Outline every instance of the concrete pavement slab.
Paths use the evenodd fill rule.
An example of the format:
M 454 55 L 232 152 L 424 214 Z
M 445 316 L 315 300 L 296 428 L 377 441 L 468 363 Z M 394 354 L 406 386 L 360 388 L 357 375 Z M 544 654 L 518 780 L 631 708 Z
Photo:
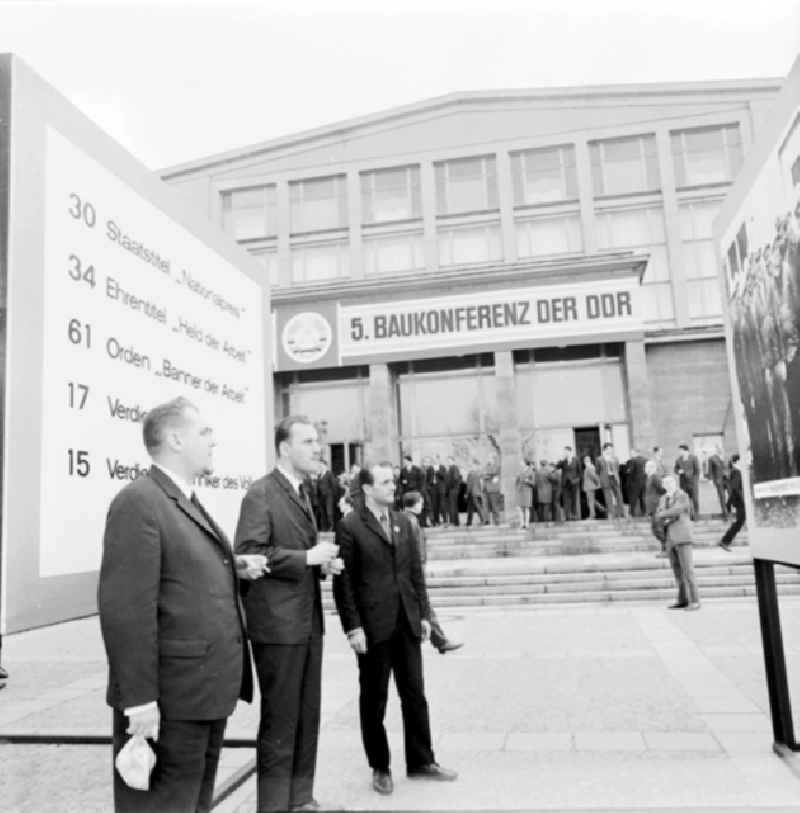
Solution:
M 721 748 L 720 743 L 710 734 L 691 732 L 644 732 L 643 735 L 647 748 L 653 750 L 687 753 L 695 751 L 719 752 Z
M 643 751 L 646 747 L 644 739 L 640 731 L 606 731 L 602 732 L 576 731 L 574 735 L 575 751 L 612 752 L 624 751 L 629 752 Z

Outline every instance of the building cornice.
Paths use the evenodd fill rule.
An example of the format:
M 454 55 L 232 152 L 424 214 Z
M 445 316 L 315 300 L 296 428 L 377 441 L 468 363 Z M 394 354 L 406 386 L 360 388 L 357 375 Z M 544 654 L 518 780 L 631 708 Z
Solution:
M 726 96 L 740 96 L 755 93 L 778 93 L 784 78 L 751 78 L 745 79 L 668 83 L 621 84 L 455 92 L 349 119 L 231 150 L 161 169 L 157 174 L 167 182 L 200 171 L 204 171 L 240 160 L 263 157 L 312 142 L 345 137 L 356 130 L 447 110 L 478 106 L 487 107 L 523 102 L 556 103 L 617 101 L 624 98 L 641 100 L 658 97 L 663 100 L 678 96 L 688 101 L 693 97 L 713 94 L 716 102 L 724 102 Z
M 641 281 L 649 258 L 647 252 L 606 252 L 596 255 L 500 264 L 490 263 L 479 266 L 462 266 L 433 273 L 427 272 L 355 280 L 351 279 L 274 289 L 269 293 L 273 306 L 292 305 L 306 301 L 392 297 L 396 295 L 430 296 L 444 293 L 509 286 L 540 285 L 585 279 L 610 278 L 637 275 Z

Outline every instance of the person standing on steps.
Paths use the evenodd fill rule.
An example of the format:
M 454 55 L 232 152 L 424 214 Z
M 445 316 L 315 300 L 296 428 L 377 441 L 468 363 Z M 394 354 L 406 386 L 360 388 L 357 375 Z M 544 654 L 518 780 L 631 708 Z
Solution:
M 740 454 L 733 454 L 730 459 L 731 469 L 728 485 L 728 498 L 726 506 L 727 511 L 734 510 L 737 516 L 718 544 L 722 549 L 729 551 L 734 539 L 744 525 L 746 518 L 745 501 L 744 501 L 740 458 Z
M 606 510 L 602 504 L 596 501 L 596 491 L 601 488 L 601 483 L 594 464 L 590 456 L 586 455 L 584 458 L 584 467 L 582 485 L 586 497 L 589 514 L 589 519 L 596 519 L 596 511 L 606 514 Z

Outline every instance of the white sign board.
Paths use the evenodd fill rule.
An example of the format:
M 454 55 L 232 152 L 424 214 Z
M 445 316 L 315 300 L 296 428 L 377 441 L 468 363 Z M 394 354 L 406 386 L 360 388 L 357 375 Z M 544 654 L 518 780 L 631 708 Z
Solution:
M 215 478 L 207 480 L 203 500 L 225 530 L 233 531 L 244 487 L 264 468 L 262 316 L 258 286 L 201 242 L 52 128 L 48 128 L 46 142 L 44 334 L 40 575 L 49 576 L 93 570 L 99 567 L 105 508 L 119 487 L 139 476 L 149 464 L 140 433 L 146 408 L 180 393 L 197 403 L 216 430 Z

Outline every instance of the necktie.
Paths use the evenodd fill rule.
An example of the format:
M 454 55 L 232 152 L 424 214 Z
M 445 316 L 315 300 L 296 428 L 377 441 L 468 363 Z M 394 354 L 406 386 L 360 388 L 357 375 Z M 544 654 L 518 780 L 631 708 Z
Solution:
M 380 517 L 380 523 L 387 541 L 391 544 L 392 540 L 391 529 L 389 525 L 389 519 L 387 513 L 382 513 Z

